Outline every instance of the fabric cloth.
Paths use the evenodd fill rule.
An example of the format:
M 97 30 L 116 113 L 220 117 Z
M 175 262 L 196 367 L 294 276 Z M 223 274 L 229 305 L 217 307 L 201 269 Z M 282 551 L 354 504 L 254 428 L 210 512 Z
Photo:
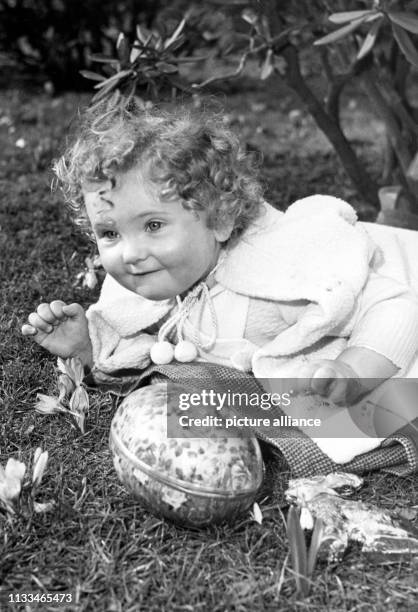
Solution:
M 290 427 L 283 428 L 281 437 L 271 438 L 255 428 L 253 432 L 260 442 L 266 467 L 266 474 L 262 494 L 269 494 L 279 499 L 289 477 L 304 477 L 340 471 L 350 472 L 358 474 L 376 470 L 382 470 L 400 476 L 405 476 L 418 472 L 418 449 L 417 434 L 418 428 L 412 424 L 407 428 L 401 429 L 376 448 L 342 464 L 332 461 L 311 439 L 298 429 Z M 120 379 L 108 384 L 110 389 L 119 394 L 125 394 L 140 386 L 163 381 L 169 381 L 181 384 L 186 390 L 196 391 L 196 380 L 206 389 L 213 388 L 220 392 L 237 389 L 242 393 L 260 393 L 264 391 L 255 377 L 250 374 L 216 364 L 191 363 L 185 364 L 152 365 L 144 370 L 137 372 L 136 380 Z M 279 407 L 275 407 L 272 416 L 277 417 L 284 414 Z
M 316 343 L 295 357 L 291 365 L 320 356 L 321 346 L 325 358 L 334 358 L 347 346 L 367 347 L 384 356 L 398 367 L 402 374 L 406 371 L 416 351 L 418 331 L 418 307 L 408 287 L 384 276 L 371 272 L 347 321 L 330 330 L 323 345 Z M 312 306 L 308 300 L 285 302 L 252 297 L 232 292 L 218 284 L 210 293 L 214 308 L 218 317 L 219 339 L 209 351 L 200 351 L 202 360 L 231 366 L 244 370 L 253 371 L 254 356 L 258 349 L 279 338 L 282 333 L 296 324 Z M 207 306 L 202 315 L 198 308 L 190 316 L 190 333 L 187 325 L 185 338 L 193 341 L 193 331 L 198 327 L 202 338 L 207 341 L 211 332 L 210 310 Z M 277 359 L 273 359 L 269 372 L 277 373 Z
M 211 292 L 212 299 L 219 302 L 219 310 L 230 314 L 220 331 L 214 347 L 209 351 L 200 350 L 200 359 L 253 372 L 257 378 L 291 377 L 300 364 L 309 359 L 335 359 L 349 342 L 387 354 L 404 367 L 418 347 L 418 309 L 407 288 L 383 276 L 375 282 L 369 270 L 377 269 L 381 276 L 389 265 L 391 274 L 407 282 L 415 279 L 409 263 L 414 252 L 418 255 L 418 244 L 410 240 L 407 255 L 402 250 L 402 245 L 386 232 L 379 238 L 381 249 L 377 248 L 374 239 L 379 232 L 369 224 L 357 224 L 354 210 L 343 201 L 326 196 L 314 196 L 295 203 L 283 214 L 266 205 L 263 215 L 247 231 L 236 246 L 227 253 L 214 275 L 218 284 Z M 130 292 L 107 276 L 99 301 L 88 310 L 89 329 L 93 347 L 94 367 L 92 372 L 99 383 L 133 370 L 133 379 L 138 368 L 145 368 L 150 364 L 149 351 L 156 337 L 148 331 L 162 323 L 173 307 L 173 301 L 152 302 Z M 251 300 L 270 301 L 276 304 L 285 324 L 266 336 L 264 345 L 258 346 L 245 338 L 247 317 Z M 375 296 L 376 290 L 370 292 L 370 286 L 377 283 L 385 300 L 405 297 L 405 307 L 413 309 L 411 314 L 389 320 L 387 312 L 374 336 L 367 333 L 367 318 L 360 316 L 368 310 L 376 325 Z M 357 439 L 343 445 L 338 441 L 333 449 L 328 440 L 323 444 L 332 459 L 343 462 L 378 445 L 379 439 L 356 438 L 358 431 L 353 427 L 352 437 Z M 392 258 L 390 264 L 384 255 L 387 244 Z M 359 299 L 362 295 L 363 312 L 359 311 Z M 186 337 L 192 321 L 184 326 Z M 205 329 L 205 316 L 198 323 Z

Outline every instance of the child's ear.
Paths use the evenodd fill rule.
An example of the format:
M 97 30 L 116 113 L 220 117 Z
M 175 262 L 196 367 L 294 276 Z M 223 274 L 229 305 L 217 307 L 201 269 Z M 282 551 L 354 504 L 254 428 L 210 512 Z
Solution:
M 220 225 L 213 230 L 215 238 L 219 243 L 227 241 L 230 237 L 233 230 L 233 221 L 228 221 L 230 222 L 225 222 Z

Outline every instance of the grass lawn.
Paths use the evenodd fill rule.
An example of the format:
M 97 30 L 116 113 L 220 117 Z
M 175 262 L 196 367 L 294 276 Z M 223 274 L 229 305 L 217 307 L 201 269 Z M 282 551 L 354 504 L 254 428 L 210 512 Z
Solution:
M 59 194 L 51 192 L 51 160 L 63 147 L 64 135 L 80 101 L 73 95 L 52 99 L 37 93 L 22 94 L 15 90 L 0 92 L 0 338 L 0 462 L 3 466 L 10 456 L 29 462 L 36 447 L 48 448 L 50 459 L 38 499 L 56 501 L 54 511 L 9 523 L 0 515 L 0 589 L 4 595 L 0 603 L 0 610 L 54 610 L 54 606 L 8 606 L 6 595 L 21 592 L 73 592 L 76 603 L 64 609 L 82 611 L 182 611 L 205 612 L 283 610 L 375 611 L 418 610 L 417 564 L 408 559 L 385 565 L 374 565 L 356 549 L 351 549 L 340 564 L 319 563 L 314 573 L 311 595 L 301 602 L 295 598 L 295 583 L 289 561 L 282 509 L 268 500 L 262 501 L 263 525 L 256 524 L 249 515 L 234 525 L 195 531 L 178 527 L 146 513 L 119 484 L 108 451 L 108 433 L 116 402 L 108 395 L 92 391 L 86 432 L 83 436 L 64 416 L 42 416 L 34 412 L 35 394 L 55 392 L 54 359 L 19 334 L 28 313 L 40 302 L 59 298 L 87 305 L 97 299 L 97 292 L 74 287 L 74 280 L 93 248 L 68 222 Z M 266 152 L 263 174 L 270 200 L 284 206 L 298 197 L 317 191 L 346 197 L 362 206 L 334 156 L 307 119 L 289 135 L 279 120 L 287 117 L 289 103 L 284 99 L 280 112 L 264 108 L 261 113 L 238 95 L 230 101 L 231 120 L 255 146 Z M 402 479 L 383 474 L 368 474 L 361 497 L 375 502 L 386 509 L 417 506 L 418 485 L 416 476 Z M 365 135 L 364 158 L 369 164 L 378 153 L 379 125 L 374 134 Z M 363 115 L 360 119 L 373 128 Z

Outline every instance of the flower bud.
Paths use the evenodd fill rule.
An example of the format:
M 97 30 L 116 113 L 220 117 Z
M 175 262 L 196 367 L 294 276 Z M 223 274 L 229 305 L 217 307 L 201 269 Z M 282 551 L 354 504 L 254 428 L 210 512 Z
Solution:
M 71 396 L 75 388 L 75 385 L 70 377 L 66 374 L 60 374 L 58 380 L 59 400 L 61 403 Z
M 48 451 L 41 452 L 43 451 L 40 447 L 36 449 L 34 456 L 33 467 L 32 481 L 34 487 L 38 487 L 40 484 L 47 464 L 48 458 Z
M 253 518 L 257 523 L 261 525 L 263 520 L 263 517 L 262 512 L 257 502 L 254 502 L 253 507 L 253 512 L 252 514 Z
M 50 396 L 41 393 L 37 393 L 37 402 L 35 405 L 35 409 L 37 413 L 44 414 L 55 414 L 67 411 L 60 403 L 60 401 L 58 398 Z
M 0 465 L 0 500 L 6 508 L 6 510 L 13 514 L 14 510 L 12 502 L 20 496 L 23 479 L 26 471 L 26 467 L 24 463 L 14 459 L 10 458 L 7 463 L 5 469 Z
M 55 501 L 54 500 L 50 500 L 50 501 L 42 503 L 34 501 L 33 504 L 34 511 L 37 513 L 41 513 L 46 512 L 50 510 L 54 507 L 55 503 Z
M 84 277 L 82 282 L 82 286 L 92 290 L 97 286 L 98 282 L 97 276 L 94 270 L 95 269 L 90 269 L 85 272 Z
M 88 411 L 89 405 L 89 400 L 88 395 L 84 387 L 78 386 L 75 390 L 70 400 L 70 410 L 75 413 L 80 414 L 84 414 Z

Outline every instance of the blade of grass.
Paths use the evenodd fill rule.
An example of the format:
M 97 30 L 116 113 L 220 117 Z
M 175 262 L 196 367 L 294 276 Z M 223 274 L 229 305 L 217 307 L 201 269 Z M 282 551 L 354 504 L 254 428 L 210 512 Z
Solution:
M 310 577 L 312 574 L 316 564 L 318 553 L 322 543 L 322 539 L 324 528 L 324 524 L 322 519 L 316 519 L 314 524 L 314 528 L 312 534 L 311 541 L 308 554 L 307 565 L 307 575 Z
M 289 547 L 292 564 L 295 576 L 297 591 L 302 597 L 306 597 L 309 593 L 309 583 L 307 577 L 307 569 L 308 565 L 307 558 L 307 551 L 304 533 L 301 527 L 299 517 L 299 512 L 294 506 L 290 506 L 287 519 L 287 534 L 289 542 Z

